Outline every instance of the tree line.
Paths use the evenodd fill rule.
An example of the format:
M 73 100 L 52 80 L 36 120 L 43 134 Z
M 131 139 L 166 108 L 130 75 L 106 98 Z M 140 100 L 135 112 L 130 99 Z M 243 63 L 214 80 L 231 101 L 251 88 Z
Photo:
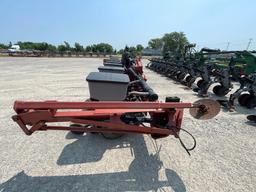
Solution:
M 162 52 L 164 54 L 169 52 L 174 53 L 181 53 L 184 51 L 185 45 L 187 45 L 189 42 L 184 32 L 173 32 L 171 33 L 167 33 L 160 38 L 156 38 L 152 39 L 148 42 L 148 46 L 153 49 L 160 49 Z
M 60 53 L 69 52 L 87 52 L 96 53 L 117 54 L 115 53 L 122 54 L 124 51 L 124 49 L 117 50 L 113 48 L 113 46 L 107 43 L 102 43 L 84 46 L 76 42 L 72 47 L 68 42 L 64 41 L 63 44 L 55 46 L 49 43 L 43 42 L 30 42 L 28 41 L 26 42 L 19 41 L 15 44 L 19 45 L 21 50 L 33 50 L 53 52 L 62 52 Z M 160 50 L 164 53 L 171 52 L 180 52 L 184 50 L 184 46 L 189 42 L 184 32 L 173 32 L 171 33 L 167 33 L 160 38 L 154 38 L 149 40 L 148 44 L 147 49 L 153 49 Z M 137 54 L 141 54 L 144 48 L 141 44 L 134 46 L 126 46 L 125 49 L 132 53 Z M 11 41 L 8 45 L 0 44 L 0 49 L 7 49 L 11 48 L 12 44 Z
M 24 42 L 18 41 L 18 42 L 14 44 L 19 45 L 21 50 L 36 50 L 40 51 L 59 52 L 80 52 L 103 53 L 109 54 L 116 53 L 123 53 L 124 49 L 120 49 L 119 51 L 113 48 L 113 46 L 107 43 L 103 43 L 95 44 L 84 46 L 79 43 L 76 42 L 72 47 L 68 42 L 64 41 L 63 44 L 59 45 L 56 46 L 45 42 L 30 42 L 28 41 Z M 126 46 L 130 52 L 142 53 L 140 52 L 145 48 L 140 44 L 134 47 L 132 46 L 130 47 Z M 0 43 L 0 49 L 10 49 L 12 45 L 11 41 L 8 45 Z

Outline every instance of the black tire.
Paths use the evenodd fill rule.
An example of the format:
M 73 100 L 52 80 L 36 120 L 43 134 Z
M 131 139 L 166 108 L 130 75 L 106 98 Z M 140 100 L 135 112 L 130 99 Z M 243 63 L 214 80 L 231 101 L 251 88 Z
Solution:
M 126 135 L 122 133 L 118 133 L 104 132 L 100 132 L 101 135 L 106 139 L 113 139 L 111 140 L 116 139 L 117 139 L 123 136 L 124 135 Z M 105 128 L 100 126 L 99 126 L 96 128 Z
M 249 98 L 250 98 L 250 94 L 248 93 L 244 93 L 246 94 L 243 94 L 238 97 L 238 101 L 241 106 L 246 106 L 246 103 Z
M 186 82 L 189 82 L 192 78 L 191 74 L 190 76 L 189 74 L 185 79 Z
M 184 78 L 186 74 L 182 73 L 178 75 L 177 78 L 179 81 L 182 81 Z
M 175 80 L 177 80 L 179 75 L 181 74 L 179 71 L 178 72 L 174 72 L 173 76 L 171 77 Z
M 200 89 L 198 87 L 194 87 L 196 88 L 193 88 L 193 92 L 197 92 L 198 93 Z
M 219 96 L 221 88 L 221 85 L 217 85 L 213 87 L 213 93 L 218 96 Z
M 248 96 L 250 97 L 245 101 L 245 106 L 250 109 L 254 108 L 255 106 L 256 108 L 256 96 L 252 95 Z
M 221 97 L 226 95 L 229 91 L 229 89 L 227 89 L 221 85 L 216 85 L 213 89 L 214 94 Z
M 190 87 L 191 87 L 194 82 L 195 82 L 195 78 L 191 77 L 189 81 L 187 82 L 187 86 Z
M 101 133 L 102 136 L 107 139 L 117 139 L 123 136 L 125 134 L 117 133 Z
M 78 135 L 83 135 L 84 133 L 85 132 L 75 131 L 71 131 L 71 133 Z M 69 126 L 76 127 L 82 127 L 82 125 L 78 124 L 72 124 Z
M 256 115 L 248 115 L 247 118 L 250 122 L 251 121 L 256 122 Z
M 199 91 L 198 92 L 199 96 L 203 97 L 207 97 L 208 96 L 207 91 L 208 93 L 208 89 L 206 89 L 208 85 L 208 82 L 204 81 L 200 84 Z
M 205 80 L 201 79 L 197 82 L 197 86 L 200 88 L 204 82 L 204 81 Z

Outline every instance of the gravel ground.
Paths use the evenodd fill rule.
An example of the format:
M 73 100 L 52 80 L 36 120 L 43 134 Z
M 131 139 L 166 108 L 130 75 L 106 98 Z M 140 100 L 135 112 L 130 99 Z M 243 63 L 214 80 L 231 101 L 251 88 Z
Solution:
M 89 97 L 88 86 L 85 78 L 89 72 L 96 71 L 98 66 L 102 65 L 102 59 L 66 58 L 5 58 L 0 58 L 0 120 L 1 124 L 0 135 L 0 192 L 23 191 L 115 191 L 173 191 L 177 192 L 190 191 L 246 191 L 251 192 L 256 190 L 256 154 L 255 143 L 256 133 L 255 126 L 246 122 L 246 114 L 253 114 L 256 110 L 248 110 L 238 107 L 236 112 L 231 113 L 223 111 L 214 119 L 202 121 L 191 118 L 186 110 L 183 122 L 183 127 L 191 132 L 197 138 L 197 147 L 189 157 L 180 145 L 178 140 L 170 136 L 159 140 L 155 144 L 149 136 L 133 135 L 128 135 L 116 140 L 107 140 L 98 135 L 91 135 L 75 136 L 67 132 L 55 131 L 37 132 L 30 136 L 26 136 L 10 118 L 14 113 L 12 108 L 14 100 L 46 100 L 83 101 Z M 167 96 L 179 96 L 183 101 L 193 102 L 198 99 L 195 93 L 176 83 L 149 70 L 145 69 L 149 84 L 159 95 L 162 100 Z M 161 147 L 159 154 L 156 150 Z M 185 141 L 189 143 L 190 138 Z

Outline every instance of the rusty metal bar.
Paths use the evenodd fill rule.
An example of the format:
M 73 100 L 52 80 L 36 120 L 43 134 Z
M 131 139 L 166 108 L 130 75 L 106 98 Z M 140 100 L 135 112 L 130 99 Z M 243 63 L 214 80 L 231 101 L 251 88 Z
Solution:
M 47 101 L 42 102 L 34 101 L 15 101 L 14 106 L 14 110 L 17 112 L 22 109 L 22 110 L 29 109 L 45 109 L 49 110 L 64 109 L 154 109 L 181 108 L 190 108 L 194 106 L 190 103 L 170 102 L 171 103 L 151 102 L 101 102 L 69 102 Z

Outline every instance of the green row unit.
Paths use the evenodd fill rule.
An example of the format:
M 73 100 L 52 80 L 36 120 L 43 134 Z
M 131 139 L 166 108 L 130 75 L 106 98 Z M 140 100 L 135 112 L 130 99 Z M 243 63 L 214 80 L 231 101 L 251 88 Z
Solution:
M 256 72 L 256 53 L 251 52 L 247 51 L 236 51 L 232 52 L 235 53 L 229 59 L 220 57 L 217 56 L 216 61 L 216 65 L 215 63 L 216 68 L 227 68 L 228 66 L 232 66 L 236 69 L 235 71 L 239 72 L 239 75 L 244 75 L 242 74 L 248 75 L 252 73 Z M 221 52 L 217 55 L 222 55 L 226 53 L 233 53 L 231 52 Z

